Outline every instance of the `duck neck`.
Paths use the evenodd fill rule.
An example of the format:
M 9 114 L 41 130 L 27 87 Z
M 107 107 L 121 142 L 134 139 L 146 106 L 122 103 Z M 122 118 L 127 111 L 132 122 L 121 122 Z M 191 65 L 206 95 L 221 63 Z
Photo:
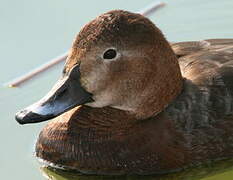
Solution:
M 155 70 L 156 74 L 161 74 L 159 75 L 151 75 L 151 77 L 148 77 L 146 87 L 141 91 L 143 92 L 138 93 L 138 97 L 135 98 L 137 102 L 133 103 L 131 103 L 136 105 L 136 107 L 132 113 L 133 114 L 135 114 L 137 119 L 147 119 L 147 118 L 155 116 L 164 110 L 168 105 L 172 103 L 175 99 L 181 92 L 183 88 L 183 80 L 177 58 L 176 58 L 174 53 L 172 51 L 169 57 L 161 57 L 161 63 L 163 63 L 164 59 L 166 59 L 166 63 L 158 66 L 162 68 Z M 167 64 L 172 64 L 173 62 L 173 68 L 169 68 L 165 65 Z

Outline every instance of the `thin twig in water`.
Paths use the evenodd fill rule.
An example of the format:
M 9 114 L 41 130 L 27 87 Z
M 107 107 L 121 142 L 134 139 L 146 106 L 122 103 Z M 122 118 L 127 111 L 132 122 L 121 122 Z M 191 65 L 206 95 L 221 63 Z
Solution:
M 5 83 L 6 86 L 11 87 L 17 87 L 21 85 L 34 77 L 39 74 L 54 66 L 55 65 L 60 63 L 61 62 L 65 61 L 65 60 L 67 57 L 68 52 L 65 53 L 59 56 L 54 58 L 46 63 L 34 69 L 26 74 L 19 77 L 7 83 Z
M 42 65 L 36 68 L 22 76 L 19 77 L 7 83 L 5 83 L 6 86 L 11 87 L 17 87 L 21 85 L 34 77 L 39 74 L 43 72 L 57 64 L 61 62 L 65 61 L 66 57 L 67 59 L 68 52 L 65 52 L 65 53 L 57 57 Z M 140 11 L 138 13 L 142 14 L 143 15 L 148 17 L 149 16 L 154 12 L 165 5 L 165 3 L 163 2 L 159 2 L 155 1 L 157 2 L 151 4 Z
M 137 13 L 144 15 L 142 16 L 147 16 L 147 17 L 149 16 L 157 10 L 165 6 L 166 4 L 163 2 L 159 2 L 157 1 L 149 5 Z

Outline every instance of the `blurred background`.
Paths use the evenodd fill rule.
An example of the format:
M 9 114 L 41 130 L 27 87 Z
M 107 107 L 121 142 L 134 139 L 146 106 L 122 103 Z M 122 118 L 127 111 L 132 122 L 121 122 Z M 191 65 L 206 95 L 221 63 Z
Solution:
M 54 0 L 23 0 L 19 1 L 7 0 L 0 0 L 0 60 L 1 64 L 0 77 L 0 112 L 1 116 L 0 135 L 0 179 L 13 180 L 38 180 L 45 179 L 42 175 L 39 169 L 40 166 L 33 155 L 35 141 L 41 129 L 45 123 L 21 126 L 14 121 L 14 116 L 15 112 L 39 99 L 48 92 L 48 91 L 60 76 L 63 64 L 58 65 L 23 86 L 19 88 L 9 88 L 2 85 L 8 81 L 27 72 L 64 52 L 71 47 L 73 39 L 82 26 L 98 15 L 112 9 L 122 9 L 136 12 L 155 1 L 153 0 L 138 1 L 132 0 L 120 0 L 114 1 L 104 0 L 100 1 Z M 233 0 L 174 0 L 172 1 L 163 1 L 168 4 L 163 8 L 155 12 L 150 18 L 163 32 L 169 41 L 175 42 L 180 41 L 199 40 L 211 38 L 233 38 Z M 208 178 L 208 180 L 228 180 L 233 179 L 233 171 L 230 171 Z

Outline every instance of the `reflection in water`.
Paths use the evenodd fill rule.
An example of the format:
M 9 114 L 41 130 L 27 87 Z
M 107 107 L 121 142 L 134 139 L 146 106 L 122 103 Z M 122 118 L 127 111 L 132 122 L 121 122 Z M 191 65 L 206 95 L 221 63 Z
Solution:
M 69 172 L 57 169 L 54 169 L 50 167 L 41 167 L 42 172 L 48 180 L 116 180 L 114 179 L 121 180 L 198 180 L 207 177 L 211 176 L 228 171 L 233 169 L 233 158 L 232 160 L 218 161 L 220 162 L 213 163 L 209 163 L 198 167 L 185 170 L 181 172 L 164 175 L 144 176 L 135 176 L 137 175 L 131 176 L 104 176 L 84 175 L 73 172 Z

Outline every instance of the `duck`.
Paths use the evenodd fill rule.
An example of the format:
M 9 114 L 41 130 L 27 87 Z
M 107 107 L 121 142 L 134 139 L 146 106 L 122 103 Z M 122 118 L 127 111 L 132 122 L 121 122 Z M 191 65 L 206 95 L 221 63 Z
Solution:
M 35 154 L 38 159 L 51 167 L 74 171 L 85 174 L 110 175 L 118 175 L 135 174 L 142 175 L 171 173 L 208 162 L 233 158 L 233 39 L 212 39 L 173 43 L 168 42 L 158 27 L 147 18 L 139 14 L 121 10 L 112 10 L 99 16 L 83 27 L 76 37 L 71 48 L 63 70 L 62 76 L 45 97 L 15 114 L 18 123 L 23 124 L 35 123 L 50 120 L 40 133 L 35 146 Z

